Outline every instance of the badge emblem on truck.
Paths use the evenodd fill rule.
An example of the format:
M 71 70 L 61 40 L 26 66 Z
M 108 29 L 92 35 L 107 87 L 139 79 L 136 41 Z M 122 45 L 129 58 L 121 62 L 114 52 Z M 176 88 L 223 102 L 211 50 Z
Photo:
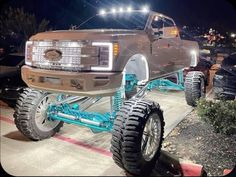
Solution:
M 60 50 L 54 49 L 47 49 L 44 53 L 45 60 L 46 59 L 50 61 L 59 61 L 62 57 L 62 52 Z

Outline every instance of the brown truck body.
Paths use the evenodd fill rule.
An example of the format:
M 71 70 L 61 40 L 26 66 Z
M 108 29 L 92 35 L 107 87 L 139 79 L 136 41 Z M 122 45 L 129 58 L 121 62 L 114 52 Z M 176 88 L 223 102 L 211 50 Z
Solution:
M 146 25 L 144 30 L 101 29 L 95 30 L 79 30 L 55 31 L 39 33 L 31 37 L 29 41 L 26 45 L 26 66 L 22 66 L 22 77 L 29 87 L 44 90 L 51 92 L 60 92 L 68 94 L 94 96 L 107 96 L 112 95 L 121 85 L 124 73 L 132 74 L 136 74 L 140 84 L 144 84 L 151 80 L 166 76 L 185 68 L 196 65 L 198 58 L 199 48 L 197 43 L 192 41 L 182 40 L 179 35 L 178 30 L 174 22 L 171 18 L 155 12 L 150 12 Z M 163 26 L 163 28 L 159 29 L 153 27 L 153 22 L 165 19 L 173 23 L 167 27 Z

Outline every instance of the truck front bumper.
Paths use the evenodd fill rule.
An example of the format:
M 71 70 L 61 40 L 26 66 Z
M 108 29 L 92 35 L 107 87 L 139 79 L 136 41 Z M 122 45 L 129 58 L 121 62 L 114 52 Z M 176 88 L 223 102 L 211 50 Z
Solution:
M 41 69 L 30 67 L 25 65 L 21 68 L 21 72 L 22 78 L 26 84 L 30 87 L 37 89 L 44 90 L 50 92 L 62 93 L 66 94 L 86 96 L 112 96 L 121 85 L 123 76 L 121 72 L 73 72 L 63 71 L 49 70 Z

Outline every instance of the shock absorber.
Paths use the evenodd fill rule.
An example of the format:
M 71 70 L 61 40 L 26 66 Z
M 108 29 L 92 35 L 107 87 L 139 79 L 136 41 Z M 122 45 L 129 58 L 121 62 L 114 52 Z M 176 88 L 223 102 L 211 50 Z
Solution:
M 112 96 L 110 100 L 111 106 L 111 113 L 110 113 L 112 118 L 114 118 L 116 114 L 120 109 L 122 105 L 125 98 L 125 73 L 123 73 L 123 77 L 121 87 L 118 89 L 117 90 L 114 95 L 115 96 Z
M 116 91 L 115 95 L 113 97 L 112 102 L 112 106 L 113 112 L 118 112 L 120 109 L 123 101 L 122 94 L 122 88 L 120 88 L 120 89 Z

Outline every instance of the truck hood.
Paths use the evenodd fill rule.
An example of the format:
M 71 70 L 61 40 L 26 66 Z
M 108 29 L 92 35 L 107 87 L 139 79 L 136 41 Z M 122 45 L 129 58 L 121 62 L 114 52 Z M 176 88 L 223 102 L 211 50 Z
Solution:
M 55 31 L 45 32 L 39 33 L 31 37 L 30 40 L 113 40 L 130 36 L 144 35 L 147 34 L 143 31 L 139 30 L 125 30 L 105 29 L 100 29 L 98 30 L 65 30 Z

